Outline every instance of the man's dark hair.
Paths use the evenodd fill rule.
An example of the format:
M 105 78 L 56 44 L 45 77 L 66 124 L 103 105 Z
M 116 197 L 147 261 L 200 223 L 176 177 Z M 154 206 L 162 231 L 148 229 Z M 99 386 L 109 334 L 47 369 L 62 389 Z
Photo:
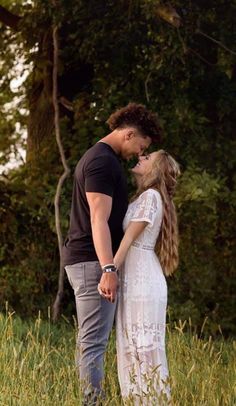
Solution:
M 159 122 L 158 115 L 148 110 L 144 105 L 133 103 L 129 103 L 128 105 L 116 111 L 108 117 L 107 123 L 109 126 L 110 130 L 120 129 L 125 127 L 132 126 L 136 128 L 140 132 L 143 137 L 148 136 L 155 142 L 160 140 L 162 131 Z

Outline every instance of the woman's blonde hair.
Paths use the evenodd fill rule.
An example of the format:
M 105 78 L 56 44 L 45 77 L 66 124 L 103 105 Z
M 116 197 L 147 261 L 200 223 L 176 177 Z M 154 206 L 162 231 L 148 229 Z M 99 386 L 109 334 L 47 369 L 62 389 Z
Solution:
M 137 191 L 135 198 L 146 190 L 150 188 L 156 189 L 160 193 L 163 204 L 163 218 L 160 232 L 155 249 L 157 253 L 164 272 L 168 276 L 174 272 L 178 265 L 179 260 L 178 249 L 179 242 L 177 216 L 173 198 L 177 182 L 177 178 L 180 174 L 180 169 L 179 164 L 175 161 L 173 157 L 163 150 L 159 150 L 156 154 L 155 159 L 149 172 L 143 176 Z

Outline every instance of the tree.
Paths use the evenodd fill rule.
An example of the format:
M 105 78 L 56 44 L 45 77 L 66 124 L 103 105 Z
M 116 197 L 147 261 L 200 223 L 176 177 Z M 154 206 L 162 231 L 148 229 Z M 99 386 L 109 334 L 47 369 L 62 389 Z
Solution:
M 233 315 L 231 309 L 235 297 L 232 293 L 233 253 L 232 233 L 233 213 L 235 205 L 233 167 L 235 161 L 233 134 L 235 126 L 234 112 L 235 108 L 235 26 L 232 21 L 236 5 L 225 1 L 193 2 L 174 1 L 171 7 L 164 8 L 162 3 L 154 1 L 82 1 L 62 0 L 57 10 L 49 0 L 40 0 L 32 6 L 20 2 L 0 8 L 2 50 L 3 103 L 11 99 L 9 88 L 16 44 L 31 68 L 31 72 L 22 90 L 25 98 L 21 106 L 28 106 L 27 164 L 23 168 L 8 175 L 8 182 L 4 181 L 4 195 L 18 196 L 18 184 L 25 188 L 24 202 L 27 215 L 27 233 L 35 232 L 35 257 L 56 250 L 55 229 L 52 206 L 57 180 L 62 171 L 53 129 L 52 80 L 53 59 L 52 28 L 55 22 L 59 28 L 59 39 L 58 96 L 60 104 L 60 126 L 63 146 L 71 169 L 85 150 L 106 132 L 104 122 L 112 110 L 131 101 L 141 102 L 159 113 L 165 131 L 162 146 L 171 152 L 181 164 L 183 175 L 176 201 L 179 209 L 181 240 L 181 259 L 180 270 L 170 285 L 173 317 L 183 317 L 190 312 L 198 325 L 206 313 L 211 320 L 211 331 L 217 330 L 217 325 L 222 320 L 227 331 L 233 331 Z M 1 143 L 2 151 L 9 151 L 10 145 L 14 144 L 14 125 L 17 119 L 25 124 L 25 117 L 15 117 L 16 111 L 9 122 L 3 114 L 0 124 L 6 134 Z M 63 234 L 67 229 L 71 184 L 71 179 L 65 183 L 62 198 L 62 212 Z M 1 264 L 6 267 L 9 262 L 10 242 L 6 237 L 5 246 L 8 257 L 4 254 Z M 42 286 L 42 294 L 47 290 L 51 292 L 56 277 L 49 277 L 49 286 Z M 58 266 L 58 251 L 55 262 L 51 267 L 56 270 Z M 12 207 L 19 213 L 18 201 Z M 44 228 L 48 231 L 47 247 Z M 41 230 L 42 238 L 37 235 L 36 230 Z M 23 264 L 30 272 L 32 266 Z M 29 222 L 35 220 L 34 228 Z M 19 242 L 19 233 L 14 236 Z

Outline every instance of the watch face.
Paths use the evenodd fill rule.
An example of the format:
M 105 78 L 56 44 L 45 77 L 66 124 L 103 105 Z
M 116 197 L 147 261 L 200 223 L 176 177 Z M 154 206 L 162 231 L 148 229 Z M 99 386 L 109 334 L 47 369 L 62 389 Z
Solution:
M 108 273 L 113 272 L 117 272 L 117 270 L 115 266 L 110 266 L 112 267 L 103 268 L 103 272 Z

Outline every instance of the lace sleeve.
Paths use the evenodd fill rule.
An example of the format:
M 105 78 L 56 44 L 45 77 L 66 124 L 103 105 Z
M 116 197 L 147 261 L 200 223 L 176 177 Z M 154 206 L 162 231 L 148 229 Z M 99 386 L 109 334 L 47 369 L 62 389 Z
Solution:
M 155 219 L 158 213 L 158 212 L 162 213 L 162 201 L 159 192 L 153 190 L 153 189 L 149 189 L 143 193 L 138 197 L 136 206 L 134 212 L 132 216 L 131 221 L 145 221 L 152 225 L 153 225 Z

